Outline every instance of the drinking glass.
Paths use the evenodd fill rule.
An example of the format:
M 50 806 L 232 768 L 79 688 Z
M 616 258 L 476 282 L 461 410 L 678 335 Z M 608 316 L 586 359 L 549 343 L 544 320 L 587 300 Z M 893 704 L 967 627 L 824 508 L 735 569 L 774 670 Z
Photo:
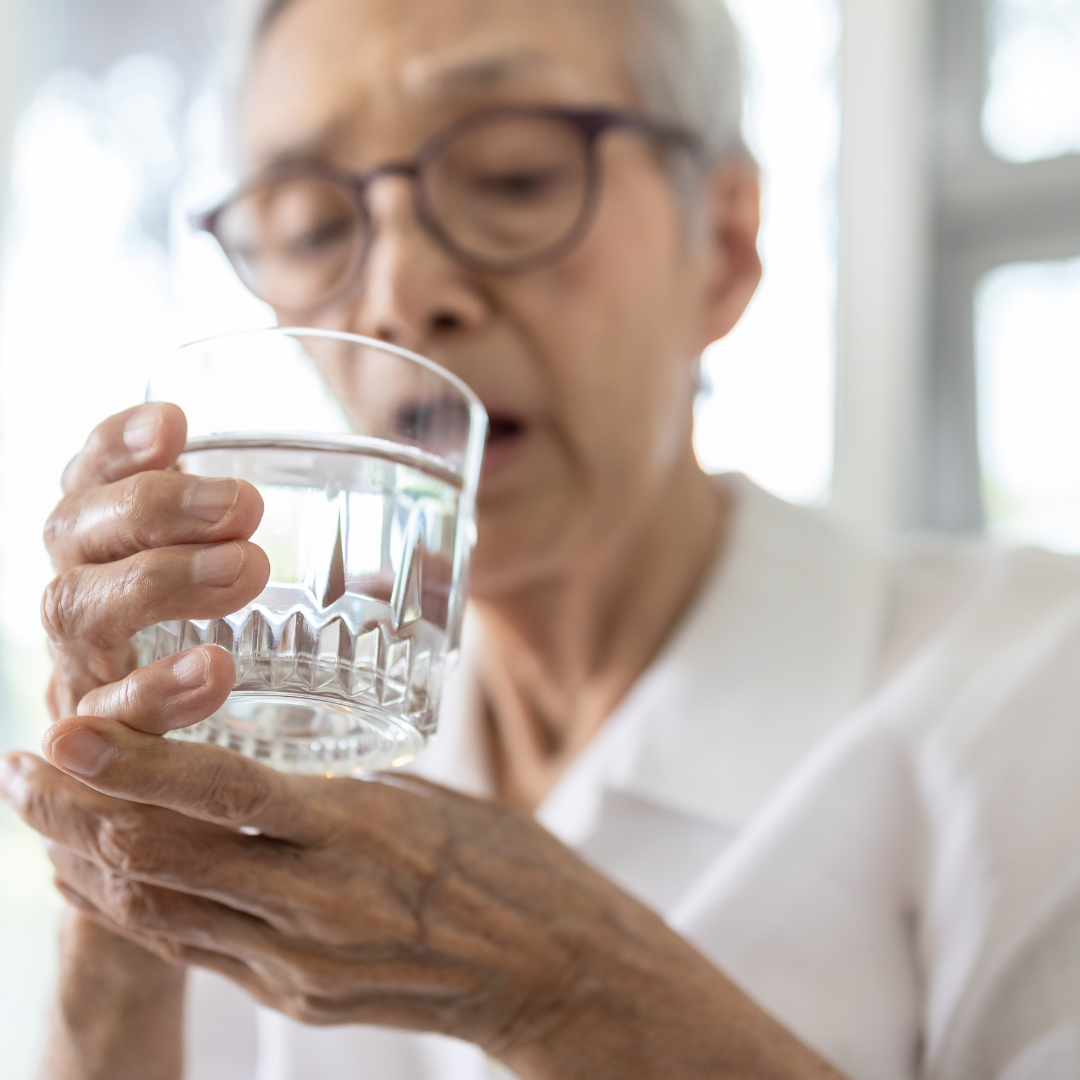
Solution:
M 457 654 L 475 529 L 475 498 L 487 425 L 486 413 L 475 394 L 460 380 L 423 357 L 365 337 L 312 329 L 278 328 L 210 338 L 184 347 L 154 368 L 146 400 L 176 403 L 186 413 L 189 433 L 177 467 L 198 476 L 242 478 L 259 489 L 266 509 L 252 540 L 264 549 L 271 563 L 270 581 L 258 598 L 224 618 L 161 622 L 138 633 L 135 640 L 140 666 L 205 642 L 226 648 L 236 663 L 235 687 L 221 710 L 193 727 L 170 733 L 175 738 L 216 743 L 286 771 L 342 776 L 405 764 L 435 730 L 443 675 Z

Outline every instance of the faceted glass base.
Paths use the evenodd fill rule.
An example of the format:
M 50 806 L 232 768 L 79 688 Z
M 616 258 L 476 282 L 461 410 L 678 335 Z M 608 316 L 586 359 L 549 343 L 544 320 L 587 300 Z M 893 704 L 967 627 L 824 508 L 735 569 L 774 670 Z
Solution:
M 367 705 L 341 703 L 315 696 L 248 693 L 235 691 L 217 713 L 192 727 L 171 732 L 169 738 L 222 745 L 284 772 L 331 776 L 351 776 L 407 764 L 424 745 L 426 736 L 400 717 Z

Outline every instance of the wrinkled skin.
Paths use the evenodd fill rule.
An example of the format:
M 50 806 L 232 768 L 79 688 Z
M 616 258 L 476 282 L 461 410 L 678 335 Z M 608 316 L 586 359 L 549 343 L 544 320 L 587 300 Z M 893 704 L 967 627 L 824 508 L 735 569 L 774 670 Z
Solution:
M 66 892 L 90 918 L 171 961 L 201 964 L 227 974 L 261 1001 L 309 1024 L 372 1023 L 444 1032 L 473 1041 L 529 1077 L 686 1076 L 829 1075 L 825 1072 L 782 1073 L 804 1052 L 652 913 L 620 892 L 522 814 L 403 777 L 360 782 L 282 776 L 213 747 L 175 743 L 132 731 L 116 721 L 64 721 L 50 732 L 50 748 L 77 730 L 103 734 L 112 750 L 89 782 L 95 791 L 28 756 L 10 787 L 25 818 L 52 838 L 52 856 Z M 260 828 L 260 837 L 238 832 L 240 825 Z
M 164 740 L 160 733 L 206 716 L 222 703 L 233 683 L 234 665 L 224 650 L 201 646 L 102 684 L 104 675 L 131 662 L 123 647 L 130 626 L 96 618 L 97 605 L 81 606 L 81 588 L 103 588 L 101 558 L 125 609 L 175 617 L 245 602 L 262 588 L 267 572 L 262 553 L 243 540 L 259 517 L 258 494 L 243 484 L 217 494 L 218 523 L 192 522 L 191 507 L 210 517 L 193 477 L 150 471 L 123 478 L 124 470 L 163 464 L 183 443 L 183 417 L 173 407 L 145 406 L 104 423 L 65 478 L 67 492 L 46 533 L 61 573 L 47 594 L 44 611 L 58 656 L 53 704 L 79 679 L 95 685 L 80 697 L 76 714 L 53 725 L 44 738 L 46 762 L 27 754 L 11 755 L 0 768 L 0 787 L 27 823 L 47 837 L 58 885 L 77 913 L 65 926 L 64 976 L 44 1075 L 52 1080 L 100 1076 L 174 1079 L 180 1075 L 181 965 L 198 964 L 223 973 L 266 1004 L 309 1024 L 372 1023 L 443 1032 L 473 1041 L 529 1078 L 609 1077 L 835 1076 L 650 911 L 609 883 L 525 815 L 511 808 L 462 796 L 416 779 L 392 776 L 363 782 L 282 775 L 218 747 Z M 242 559 L 206 585 L 197 569 L 208 539 L 239 547 Z M 155 419 L 153 447 L 134 453 L 124 444 L 124 427 Z M 150 476 L 169 486 L 168 513 Z M 177 609 L 177 581 L 186 582 L 188 603 Z
M 703 235 L 689 237 L 668 177 L 647 145 L 616 135 L 603 145 L 604 187 L 596 219 L 580 246 L 553 265 L 514 275 L 486 276 L 460 268 L 417 227 L 402 183 L 384 183 L 372 197 L 377 229 L 366 278 L 343 306 L 304 319 L 392 340 L 431 356 L 468 380 L 493 414 L 514 420 L 517 435 L 491 447 L 482 487 L 474 597 L 488 643 L 479 674 L 491 714 L 496 784 L 504 804 L 480 802 L 411 780 L 340 781 L 282 776 L 221 749 L 161 740 L 161 733 L 209 716 L 227 697 L 235 672 L 227 654 L 205 646 L 135 671 L 130 635 L 162 619 L 222 617 L 259 594 L 269 573 L 266 557 L 250 540 L 262 512 L 258 492 L 242 482 L 205 483 L 169 470 L 185 442 L 184 418 L 173 406 L 144 406 L 103 422 L 64 475 L 64 497 L 45 529 L 57 573 L 42 606 L 55 660 L 45 758 L 14 754 L 0 770 L 0 788 L 28 823 L 49 839 L 58 885 L 71 904 L 44 1080 L 178 1080 L 184 965 L 213 967 L 280 1011 L 314 1023 L 374 1022 L 449 1033 L 476 1042 L 527 1078 L 835 1076 L 648 910 L 590 869 L 527 816 L 637 678 L 692 599 L 721 546 L 725 509 L 695 462 L 691 440 L 694 358 L 735 324 L 759 281 L 757 177 L 744 163 L 722 163 L 702 182 Z M 251 169 L 278 153 L 316 145 L 321 158 L 350 169 L 411 154 L 434 127 L 471 109 L 505 100 L 634 107 L 615 10 L 566 0 L 295 0 L 259 49 L 245 108 L 245 156 Z M 440 70 L 497 59 L 458 92 L 439 84 Z

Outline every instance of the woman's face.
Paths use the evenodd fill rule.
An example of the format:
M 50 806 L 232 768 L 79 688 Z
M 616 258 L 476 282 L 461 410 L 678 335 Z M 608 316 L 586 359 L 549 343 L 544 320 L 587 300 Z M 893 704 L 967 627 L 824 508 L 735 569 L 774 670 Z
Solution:
M 303 320 L 384 339 L 422 353 L 459 375 L 479 394 L 493 422 L 479 497 L 479 541 L 473 568 L 473 593 L 489 599 L 558 573 L 587 553 L 600 553 L 661 496 L 664 485 L 691 453 L 693 363 L 706 343 L 730 329 L 756 285 L 756 185 L 745 168 L 710 186 L 708 237 L 689 240 L 672 186 L 648 140 L 628 132 L 611 132 L 601 140 L 602 188 L 594 221 L 578 247 L 548 266 L 511 274 L 485 274 L 459 264 L 424 231 L 415 218 L 407 180 L 383 178 L 369 190 L 375 231 L 363 281 L 347 300 Z M 244 163 L 249 173 L 282 159 L 311 159 L 355 171 L 411 158 L 426 138 L 457 117 L 494 105 L 517 103 L 638 108 L 623 58 L 626 14 L 621 4 L 565 0 L 293 0 L 272 24 L 258 49 L 246 87 L 242 115 Z

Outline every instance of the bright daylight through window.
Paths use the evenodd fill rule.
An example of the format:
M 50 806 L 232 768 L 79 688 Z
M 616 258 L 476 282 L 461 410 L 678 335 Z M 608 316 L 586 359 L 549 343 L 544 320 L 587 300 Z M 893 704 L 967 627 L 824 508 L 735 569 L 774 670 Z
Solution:
M 838 0 L 736 0 L 730 5 L 747 43 L 748 93 L 745 128 L 749 145 L 762 166 L 764 199 L 761 248 L 765 278 L 747 313 L 733 333 L 706 353 L 705 372 L 712 390 L 699 407 L 696 443 L 700 461 L 711 470 L 737 469 L 787 499 L 817 501 L 826 496 L 832 475 L 836 262 L 836 185 L 840 124 L 838 54 L 840 23 Z
M 1005 160 L 1020 162 L 1053 157 L 1068 152 L 1080 151 L 1080 2 L 1076 0 L 989 0 L 988 39 L 989 50 L 988 85 L 982 120 L 984 136 L 990 149 Z
M 1080 398 L 1080 260 L 1061 257 L 1080 252 L 1080 246 L 1057 243 L 1052 255 L 1012 256 L 1010 263 L 986 274 L 975 296 L 976 359 L 983 496 L 988 528 L 1007 539 L 1080 552 Z M 1030 163 L 1080 152 L 1080 0 L 988 0 L 988 52 L 982 129 L 989 150 L 1011 163 Z M 1015 165 L 1014 182 L 1023 185 L 1029 173 L 1035 184 L 1039 165 Z M 1063 218 L 1057 228 L 1069 228 Z
M 990 529 L 1008 539 L 1034 543 L 1066 551 L 1080 552 L 1080 341 L 1080 263 L 1079 259 L 1060 263 L 1011 265 L 992 272 L 982 283 L 976 296 L 976 314 L 981 458 L 985 506 Z

